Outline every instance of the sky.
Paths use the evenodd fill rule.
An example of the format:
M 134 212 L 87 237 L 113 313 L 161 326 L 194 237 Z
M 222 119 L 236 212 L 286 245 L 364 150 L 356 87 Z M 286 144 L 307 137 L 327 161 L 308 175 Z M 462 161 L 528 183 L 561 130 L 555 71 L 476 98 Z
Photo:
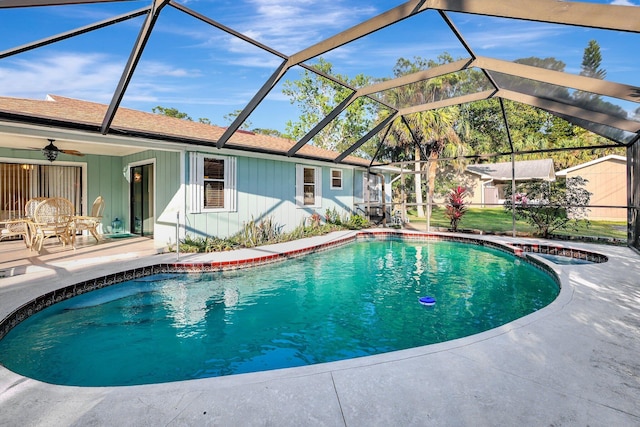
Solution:
M 281 62 L 280 58 L 195 19 L 168 5 L 162 11 L 120 106 L 150 112 L 156 106 L 179 109 L 194 119 L 205 118 L 221 127 L 230 124 L 229 113 L 244 108 Z M 140 17 L 40 48 L 0 59 L 0 96 L 41 99 L 50 94 L 109 104 L 144 19 Z M 640 74 L 633 62 L 640 45 L 640 34 L 624 33 L 451 13 L 450 17 L 476 54 L 510 61 L 527 57 L 553 57 L 564 62 L 566 72 L 579 74 L 584 49 L 592 38 L 599 43 L 608 80 L 640 86 Z M 185 6 L 284 54 L 290 55 L 403 3 L 403 1 L 317 0 L 182 0 Z M 376 78 L 392 77 L 397 59 L 418 57 L 432 59 L 445 52 L 456 58 L 469 56 L 436 11 L 427 11 L 326 53 L 322 57 L 333 65 L 333 72 L 352 80 L 359 73 Z M 0 9 L 0 52 L 148 6 L 151 0 L 64 6 Z M 284 131 L 288 120 L 296 120 L 301 113 L 282 92 L 282 82 L 299 79 L 300 67 L 293 67 L 283 78 L 251 116 L 249 126 Z M 592 0 L 591 3 L 610 3 L 628 6 L 640 6 L 640 0 Z M 638 104 L 628 105 L 612 100 L 630 111 Z

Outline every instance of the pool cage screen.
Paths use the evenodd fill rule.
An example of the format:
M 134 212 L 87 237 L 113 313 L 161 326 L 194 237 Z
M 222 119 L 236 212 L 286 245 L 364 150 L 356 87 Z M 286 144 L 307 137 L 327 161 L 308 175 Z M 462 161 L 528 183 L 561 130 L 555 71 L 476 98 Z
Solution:
M 449 193 L 458 187 L 465 188 L 464 206 L 467 210 L 457 231 L 515 236 L 541 235 L 535 224 L 529 223 L 509 208 L 510 203 L 518 204 L 518 211 L 533 210 L 542 205 L 557 209 L 558 215 L 582 221 L 570 222 L 566 227 L 554 228 L 548 237 L 565 238 L 619 244 L 628 244 L 638 249 L 640 229 L 637 216 L 639 185 L 634 177 L 638 177 L 637 144 L 629 148 L 597 149 L 590 147 L 576 148 L 589 153 L 591 159 L 578 167 L 567 167 L 566 155 L 555 156 L 559 151 L 550 152 L 542 150 L 533 157 L 516 153 L 497 156 L 491 159 L 461 158 L 442 158 L 419 162 L 411 161 L 392 163 L 400 172 L 387 184 L 392 189 L 388 211 L 391 224 L 414 222 L 410 227 L 432 231 L 452 230 L 446 214 Z M 590 194 L 588 200 L 577 200 L 568 196 L 561 190 L 562 197 L 538 200 L 531 194 L 526 194 L 527 189 L 531 190 L 530 182 L 537 182 L 539 187 L 567 188 L 569 180 L 576 177 L 585 181 L 578 185 Z M 422 188 L 419 195 L 415 188 Z

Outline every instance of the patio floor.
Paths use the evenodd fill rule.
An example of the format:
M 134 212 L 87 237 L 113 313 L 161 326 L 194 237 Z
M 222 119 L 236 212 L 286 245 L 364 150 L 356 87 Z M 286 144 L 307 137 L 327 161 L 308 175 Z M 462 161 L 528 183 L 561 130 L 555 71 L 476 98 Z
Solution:
M 27 273 L 33 273 L 64 269 L 68 266 L 80 264 L 85 266 L 90 265 L 102 264 L 119 260 L 128 260 L 159 253 L 154 247 L 153 240 L 145 237 L 105 238 L 97 245 L 94 238 L 89 236 L 83 236 L 76 239 L 76 250 L 68 246 L 63 246 L 54 240 L 46 241 L 40 254 L 34 251 L 27 249 L 22 240 L 8 241 L 0 241 L 0 278 L 21 275 Z
M 487 332 L 449 342 L 373 356 L 304 367 L 181 382 L 140 386 L 84 388 L 50 385 L 26 378 L 0 367 L 0 425 L 70 426 L 101 425 L 136 426 L 144 425 L 299 426 L 510 426 L 521 425 L 640 426 L 640 256 L 628 248 L 574 243 L 565 246 L 588 249 L 609 255 L 609 261 L 602 264 L 554 266 L 563 284 L 559 297 L 550 305 L 526 317 Z M 0 279 L 0 318 L 24 302 L 47 291 L 116 269 L 175 261 L 176 254 L 157 254 L 150 240 L 140 238 L 79 247 L 75 252 L 44 251 L 40 257 L 25 256 L 29 251 L 0 242 L 0 271 L 12 265 L 16 274 Z M 327 242 L 350 233 L 346 232 L 267 247 L 216 254 L 183 255 L 183 261 L 218 260 L 291 250 Z M 506 242 L 532 240 L 473 236 Z

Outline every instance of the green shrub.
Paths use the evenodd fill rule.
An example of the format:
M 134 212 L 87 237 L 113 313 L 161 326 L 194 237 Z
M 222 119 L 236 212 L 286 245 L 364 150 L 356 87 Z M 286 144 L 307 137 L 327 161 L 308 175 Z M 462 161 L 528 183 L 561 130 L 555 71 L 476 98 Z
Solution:
M 327 209 L 325 213 L 325 215 L 326 223 L 330 224 L 341 225 L 342 221 L 339 214 L 335 208 L 334 206 L 333 208 Z
M 346 224 L 347 228 L 354 230 L 357 230 L 369 227 L 371 225 L 370 224 L 369 220 L 363 217 L 358 214 L 353 214 L 348 220 Z
M 193 237 L 187 234 L 184 239 L 179 243 L 179 247 L 181 252 L 190 253 L 204 252 L 205 242 L 205 238 L 199 237 Z
M 276 243 L 295 240 L 307 237 L 323 235 L 337 230 L 350 229 L 355 230 L 365 228 L 370 225 L 369 221 L 365 218 L 356 214 L 349 217 L 340 218 L 334 208 L 329 213 L 330 221 L 327 217 L 326 223 L 322 224 L 322 217 L 316 213 L 310 217 L 304 219 L 301 224 L 289 233 L 281 233 L 282 228 L 269 217 L 257 224 L 253 219 L 249 222 L 244 224 L 242 230 L 235 235 L 225 239 L 214 237 L 194 237 L 187 235 L 180 243 L 180 251 L 185 253 L 208 252 L 224 251 L 243 247 L 247 248 Z
M 237 246 L 230 240 L 213 237 L 191 237 L 190 235 L 186 235 L 184 239 L 180 243 L 180 251 L 184 253 L 192 253 L 215 252 L 225 251 L 233 249 Z
M 253 219 L 249 222 L 244 224 L 242 230 L 232 238 L 235 241 L 243 247 L 254 247 L 270 243 L 275 243 L 280 241 L 281 231 L 282 227 L 275 223 L 270 217 L 257 224 Z

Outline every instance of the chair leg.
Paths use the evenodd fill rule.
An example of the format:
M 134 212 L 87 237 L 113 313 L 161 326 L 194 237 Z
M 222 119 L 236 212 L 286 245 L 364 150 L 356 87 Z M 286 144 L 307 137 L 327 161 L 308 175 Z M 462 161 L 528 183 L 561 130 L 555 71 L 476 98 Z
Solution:
M 89 230 L 92 235 L 96 240 L 97 243 L 101 242 L 100 241 L 99 235 L 98 235 L 96 230 L 92 228 Z
M 37 234 L 33 239 L 30 249 L 32 251 L 36 250 L 35 251 L 39 254 L 41 251 L 44 239 L 44 236 Z
M 24 236 L 26 246 L 31 250 L 34 244 L 36 237 L 36 232 L 33 225 L 29 222 L 27 223 L 26 224 L 26 232 Z

